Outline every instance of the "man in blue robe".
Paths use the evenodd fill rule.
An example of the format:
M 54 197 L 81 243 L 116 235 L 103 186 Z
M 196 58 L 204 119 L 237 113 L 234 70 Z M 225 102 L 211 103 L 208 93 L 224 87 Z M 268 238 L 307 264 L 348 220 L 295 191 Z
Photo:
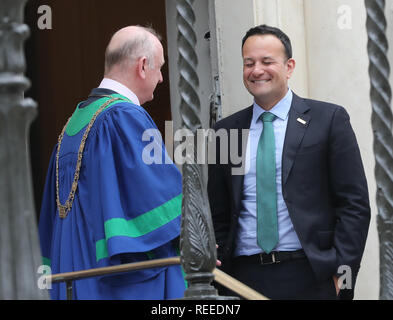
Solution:
M 52 274 L 68 272 L 176 256 L 178 252 L 177 242 L 180 232 L 182 186 L 180 173 L 174 164 L 163 160 L 147 165 L 142 159 L 143 150 L 150 141 L 141 141 L 145 130 L 158 129 L 149 115 L 141 105 L 153 99 L 153 93 L 158 83 L 163 81 L 161 71 L 164 61 L 163 48 L 154 30 L 138 26 L 130 26 L 120 30 L 113 35 L 105 53 L 105 76 L 99 87 L 93 90 L 87 100 L 80 103 L 64 128 L 50 160 L 39 221 L 40 240 L 44 262 L 51 267 Z M 73 284 L 73 299 L 167 299 L 182 298 L 185 286 L 180 265 L 77 280 Z M 66 299 L 65 284 L 53 284 L 50 292 L 52 299 Z M 159 141 L 162 154 L 167 157 L 165 146 Z

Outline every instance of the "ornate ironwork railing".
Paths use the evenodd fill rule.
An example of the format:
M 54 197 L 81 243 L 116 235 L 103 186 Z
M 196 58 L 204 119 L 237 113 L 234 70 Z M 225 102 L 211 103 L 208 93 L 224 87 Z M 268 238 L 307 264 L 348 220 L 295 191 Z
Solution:
M 387 55 L 388 47 L 388 42 L 386 37 L 385 0 L 365 0 L 367 15 L 366 25 L 368 37 L 369 70 L 370 82 L 371 85 L 370 94 L 372 106 L 372 119 L 371 119 L 374 137 L 375 174 L 377 186 L 377 204 L 378 208 L 377 225 L 379 234 L 380 246 L 380 299 L 393 299 L 393 268 L 392 264 L 393 258 L 393 142 L 392 129 L 393 117 L 391 109 L 391 97 L 392 95 L 389 80 L 390 68 Z
M 217 291 L 211 284 L 214 278 L 212 271 L 216 264 L 216 246 L 207 193 L 203 177 L 203 164 L 197 164 L 197 130 L 202 128 L 200 100 L 198 94 L 199 80 L 197 71 L 198 57 L 196 52 L 197 38 L 194 28 L 195 18 L 193 4 L 195 0 L 176 0 L 176 6 L 177 14 L 176 18 L 178 34 L 177 39 L 178 50 L 179 90 L 181 99 L 180 108 L 183 129 L 187 130 L 192 133 L 193 137 L 185 142 L 192 144 L 186 151 L 191 150 L 186 156 L 186 162 L 182 165 L 183 185 L 182 220 L 180 242 L 181 261 L 189 286 L 185 293 L 185 298 L 193 299 L 218 299 Z
M 46 277 L 45 283 L 55 283 L 64 282 L 66 283 L 67 299 L 71 300 L 73 295 L 73 281 L 99 276 L 110 275 L 127 272 L 143 269 L 160 267 L 180 264 L 180 257 L 174 257 L 172 258 L 151 260 L 142 262 L 132 263 L 109 267 L 99 268 L 51 275 Z M 216 268 L 213 272 L 215 279 L 218 283 L 230 289 L 245 299 L 252 300 L 268 300 L 267 298 L 235 279 L 223 272 L 217 269 Z

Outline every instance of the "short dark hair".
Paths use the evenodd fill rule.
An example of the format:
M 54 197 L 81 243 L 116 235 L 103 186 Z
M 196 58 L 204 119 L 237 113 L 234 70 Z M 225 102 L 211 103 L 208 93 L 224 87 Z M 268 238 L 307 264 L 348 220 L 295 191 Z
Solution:
M 242 42 L 242 49 L 244 45 L 244 44 L 249 37 L 256 35 L 265 35 L 269 34 L 273 35 L 279 39 L 282 43 L 284 47 L 286 56 L 288 60 L 289 59 L 292 58 L 292 49 L 291 42 L 288 36 L 281 30 L 275 27 L 272 27 L 264 24 L 252 28 L 248 30 L 245 36 L 243 37 Z

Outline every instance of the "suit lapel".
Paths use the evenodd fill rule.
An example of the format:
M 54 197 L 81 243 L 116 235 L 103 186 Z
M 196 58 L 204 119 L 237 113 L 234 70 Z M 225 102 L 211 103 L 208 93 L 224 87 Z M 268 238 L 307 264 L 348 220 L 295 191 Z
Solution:
M 290 110 L 283 150 L 282 163 L 282 182 L 284 187 L 291 170 L 300 144 L 311 120 L 311 116 L 307 113 L 310 109 L 304 102 L 301 98 L 294 94 Z
M 236 120 L 235 127 L 238 131 L 238 149 L 237 149 L 242 156 L 242 163 L 244 163 L 245 159 L 246 150 L 242 150 L 242 129 L 249 129 L 250 127 L 253 111 L 253 106 L 251 106 L 244 110 L 244 111 L 238 119 Z M 231 176 L 233 192 L 235 205 L 236 208 L 239 208 L 241 200 L 242 191 L 244 180 L 244 175 L 233 175 L 232 172 L 228 172 Z M 232 170 L 233 165 L 231 165 L 229 170 Z M 247 138 L 248 140 L 248 135 Z

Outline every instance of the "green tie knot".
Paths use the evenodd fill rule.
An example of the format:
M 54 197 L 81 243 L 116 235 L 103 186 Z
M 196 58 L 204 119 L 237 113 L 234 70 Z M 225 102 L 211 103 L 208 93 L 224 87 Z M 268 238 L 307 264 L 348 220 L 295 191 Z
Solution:
M 263 122 L 270 122 L 275 121 L 273 120 L 277 117 L 275 115 L 269 112 L 265 112 L 259 117 L 261 118 Z

